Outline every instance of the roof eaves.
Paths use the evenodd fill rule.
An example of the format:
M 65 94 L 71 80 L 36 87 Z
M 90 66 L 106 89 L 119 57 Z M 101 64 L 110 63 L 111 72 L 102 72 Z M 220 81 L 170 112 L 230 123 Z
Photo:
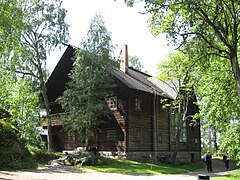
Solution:
M 161 96 L 172 99 L 173 98 L 166 93 L 154 83 L 149 79 L 153 78 L 152 76 L 142 72 L 134 69 L 132 68 L 130 68 L 130 71 L 127 71 L 129 76 L 146 86 L 153 91 L 152 92 L 152 93 L 156 93 Z
M 143 84 L 137 80 L 133 78 L 127 74 L 118 69 L 113 69 L 112 71 L 113 75 L 126 85 L 128 87 L 132 89 L 139 90 L 150 93 L 153 93 L 151 89 L 147 86 Z

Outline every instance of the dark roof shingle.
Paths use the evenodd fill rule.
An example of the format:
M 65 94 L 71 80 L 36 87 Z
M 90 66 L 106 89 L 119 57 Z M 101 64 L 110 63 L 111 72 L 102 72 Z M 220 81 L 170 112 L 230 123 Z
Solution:
M 124 72 L 120 70 L 115 68 L 110 71 L 114 76 L 115 77 L 129 88 L 132 89 L 141 91 L 153 94 L 157 92 L 160 95 L 166 98 L 174 99 L 175 97 L 174 93 L 170 91 L 169 92 L 170 88 L 165 88 L 168 86 L 163 87 L 163 83 L 159 83 L 157 79 L 145 73 L 139 71 L 132 68 L 128 67 L 126 72 L 124 74 Z M 47 83 L 46 83 L 49 100 L 51 102 L 55 101 L 57 97 L 61 96 L 62 92 L 66 89 L 66 84 L 69 80 L 68 74 L 69 74 L 73 66 L 72 56 L 73 57 L 74 56 L 74 52 L 76 48 L 70 45 L 68 45 L 68 46 L 52 73 L 48 79 Z

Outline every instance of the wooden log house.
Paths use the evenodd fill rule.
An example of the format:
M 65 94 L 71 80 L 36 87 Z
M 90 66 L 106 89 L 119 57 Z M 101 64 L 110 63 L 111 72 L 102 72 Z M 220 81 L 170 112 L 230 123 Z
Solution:
M 128 66 L 128 54 L 127 45 L 124 45 L 120 53 L 120 68 L 112 71 L 118 87 L 113 90 L 114 94 L 106 98 L 108 105 L 112 112 L 112 118 L 105 120 L 99 127 L 101 130 L 96 137 L 92 139 L 91 146 L 96 147 L 99 152 L 106 155 L 122 154 L 132 159 L 149 158 L 150 156 L 159 160 L 165 160 L 170 157 L 175 149 L 175 144 L 172 130 L 175 128 L 172 122 L 174 118 L 171 118 L 169 109 L 164 109 L 160 103 L 160 99 L 167 99 L 170 101 L 176 98 L 177 94 L 173 91 L 167 85 L 153 77 Z M 78 147 L 84 146 L 77 132 L 63 131 L 60 123 L 59 125 L 59 116 L 65 111 L 55 101 L 57 97 L 61 96 L 69 79 L 68 75 L 73 66 L 72 58 L 74 55 L 75 48 L 69 44 L 66 50 L 50 76 L 46 84 L 48 96 L 50 103 L 51 115 L 53 119 L 52 124 L 53 146 L 55 151 L 72 150 Z M 180 139 L 177 158 L 179 161 L 190 162 L 200 161 L 200 125 L 190 126 L 190 121 L 187 121 L 182 132 Z M 198 112 L 198 108 L 190 101 L 188 109 L 188 116 Z

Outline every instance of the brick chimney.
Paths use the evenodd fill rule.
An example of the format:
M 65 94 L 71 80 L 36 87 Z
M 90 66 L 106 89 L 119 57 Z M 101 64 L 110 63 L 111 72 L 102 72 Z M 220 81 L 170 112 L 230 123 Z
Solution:
M 119 56 L 120 62 L 120 70 L 124 72 L 124 74 L 127 70 L 128 66 L 128 48 L 126 44 L 124 44 L 121 49 L 120 54 L 120 58 Z

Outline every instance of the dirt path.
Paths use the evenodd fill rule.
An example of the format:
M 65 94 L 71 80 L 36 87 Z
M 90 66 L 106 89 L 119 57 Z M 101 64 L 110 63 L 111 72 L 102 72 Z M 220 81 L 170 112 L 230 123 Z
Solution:
M 125 180 L 129 179 L 146 180 L 156 180 L 161 178 L 165 180 L 196 180 L 199 174 L 203 174 L 208 175 L 211 177 L 216 177 L 221 176 L 227 174 L 232 170 L 237 168 L 233 162 L 230 162 L 230 168 L 227 172 L 222 161 L 214 159 L 213 162 L 213 173 L 208 173 L 205 167 L 197 171 L 185 174 L 169 175 L 159 175 L 151 176 L 137 175 L 139 176 L 133 175 L 126 175 L 114 173 L 89 172 L 84 171 L 76 168 L 63 166 L 47 166 L 33 170 L 23 171 L 0 171 L 0 180 L 69 180 L 67 179 L 74 180 L 114 180 Z

